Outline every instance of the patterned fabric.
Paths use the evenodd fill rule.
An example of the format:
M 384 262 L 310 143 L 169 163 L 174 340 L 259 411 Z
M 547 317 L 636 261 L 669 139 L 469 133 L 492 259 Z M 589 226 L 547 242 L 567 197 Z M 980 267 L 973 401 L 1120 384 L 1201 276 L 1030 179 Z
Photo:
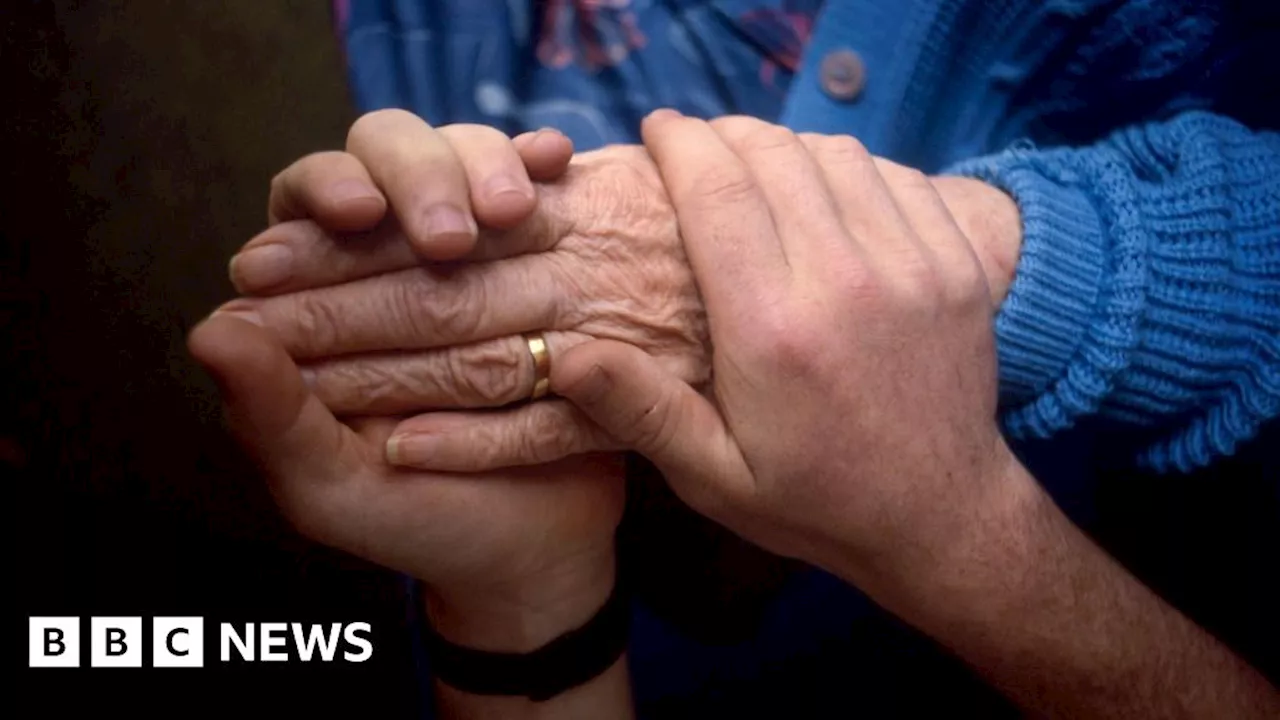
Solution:
M 473 0 L 361 2 L 337 1 L 334 14 L 351 64 L 351 79 L 359 108 L 405 107 L 434 122 L 483 122 L 513 133 L 550 125 L 568 133 L 580 149 L 634 141 L 640 118 L 658 107 L 676 107 L 689 114 L 708 118 L 734 112 L 777 119 L 822 0 L 782 0 L 760 3 L 636 0 Z

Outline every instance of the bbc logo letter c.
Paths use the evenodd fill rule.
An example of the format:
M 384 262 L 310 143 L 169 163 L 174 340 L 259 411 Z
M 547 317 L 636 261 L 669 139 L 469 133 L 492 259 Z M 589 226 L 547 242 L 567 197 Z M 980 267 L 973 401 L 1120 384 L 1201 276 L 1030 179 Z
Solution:
M 203 667 L 204 650 L 203 645 L 203 617 L 154 617 L 152 639 L 153 644 L 152 663 L 154 667 Z

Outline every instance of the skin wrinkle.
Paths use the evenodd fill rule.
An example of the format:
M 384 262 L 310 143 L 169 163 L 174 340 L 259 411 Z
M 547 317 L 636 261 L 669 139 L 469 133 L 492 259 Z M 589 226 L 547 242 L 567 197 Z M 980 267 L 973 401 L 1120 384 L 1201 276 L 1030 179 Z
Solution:
M 526 383 L 532 386 L 531 377 L 532 367 L 530 361 L 523 361 L 504 348 L 497 345 L 488 345 L 477 354 L 465 353 L 461 348 L 449 348 L 446 352 L 447 377 L 443 387 L 453 387 L 451 405 L 458 406 L 472 402 L 467 398 L 478 398 L 486 405 L 502 405 L 517 397 Z

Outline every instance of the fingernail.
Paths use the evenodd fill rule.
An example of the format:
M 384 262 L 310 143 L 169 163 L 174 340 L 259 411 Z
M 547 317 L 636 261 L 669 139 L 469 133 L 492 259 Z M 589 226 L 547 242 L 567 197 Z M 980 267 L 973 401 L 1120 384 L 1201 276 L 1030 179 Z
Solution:
M 551 133 L 562 136 L 564 135 L 561 131 L 554 127 L 549 126 L 546 126 L 539 128 L 538 133 Z
M 439 446 L 439 439 L 433 435 L 415 434 L 395 435 L 389 438 L 386 444 L 385 451 L 387 460 L 390 464 L 400 466 L 419 466 L 427 464 Z
M 238 254 L 231 259 L 229 269 L 232 281 L 239 289 L 263 289 L 280 284 L 288 280 L 292 274 L 294 258 L 293 251 L 288 246 L 281 244 L 269 244 L 249 249 Z
M 474 220 L 469 214 L 450 204 L 441 204 L 429 208 L 425 217 L 426 230 L 429 237 L 450 235 L 460 235 L 475 236 L 477 229 Z
M 488 181 L 485 186 L 485 194 L 491 199 L 496 199 L 501 196 L 510 194 L 515 195 L 521 198 L 528 198 L 531 196 L 528 188 L 517 182 L 514 177 L 506 176 L 499 176 Z
M 379 194 L 377 190 L 366 182 L 358 180 L 345 180 L 334 184 L 329 188 L 328 193 L 333 201 L 341 203 L 357 200 L 379 200 Z
M 218 310 L 213 314 L 228 317 L 233 317 L 251 323 L 260 327 L 265 327 L 265 323 L 258 312 L 250 310 Z
M 302 379 L 308 388 L 314 390 L 316 383 L 316 372 L 312 369 L 307 367 L 298 368 Z
M 649 115 L 649 119 L 657 121 L 683 117 L 682 113 L 673 108 L 663 108 L 654 111 Z

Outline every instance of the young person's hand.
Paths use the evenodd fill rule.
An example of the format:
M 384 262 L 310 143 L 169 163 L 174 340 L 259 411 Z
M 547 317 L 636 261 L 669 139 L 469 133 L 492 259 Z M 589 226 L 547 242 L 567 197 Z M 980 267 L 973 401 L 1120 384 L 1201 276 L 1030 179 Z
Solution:
M 350 129 L 345 151 L 316 152 L 293 163 L 272 179 L 268 204 L 268 229 L 249 242 L 232 260 L 229 273 L 236 288 L 244 294 L 275 294 L 343 278 L 345 264 L 326 268 L 327 275 L 296 276 L 295 268 L 308 266 L 308 259 L 293 256 L 298 249 L 280 235 L 290 221 L 311 220 L 332 233 L 366 233 L 380 227 L 408 240 L 406 251 L 422 260 L 451 261 L 472 253 L 481 228 L 512 228 L 529 217 L 538 203 L 535 183 L 555 180 L 563 175 L 574 152 L 570 139 L 548 128 L 511 138 L 484 125 L 458 124 L 436 128 L 404 110 L 382 110 L 362 116 Z M 369 244 L 351 237 L 343 249 L 357 254 Z
M 675 203 L 688 255 L 708 312 L 714 373 L 710 397 L 673 376 L 636 347 L 604 341 L 579 345 L 553 365 L 552 386 L 626 445 L 647 455 L 690 506 L 765 547 L 827 568 L 954 651 L 1034 714 L 1080 717 L 1276 717 L 1280 697 L 1262 676 L 1138 582 L 1067 519 L 1010 452 L 996 426 L 996 366 L 988 284 L 977 258 L 933 184 L 922 175 L 877 161 L 849 138 L 798 137 L 786 129 L 741 117 L 706 123 L 665 111 L 646 120 L 643 135 Z

